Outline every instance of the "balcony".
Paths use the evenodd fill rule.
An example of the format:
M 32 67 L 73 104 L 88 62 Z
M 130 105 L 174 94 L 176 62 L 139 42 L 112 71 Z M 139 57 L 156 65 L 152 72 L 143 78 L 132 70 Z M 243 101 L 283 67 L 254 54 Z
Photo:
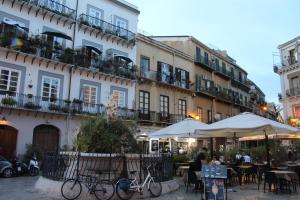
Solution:
M 291 88 L 287 90 L 286 91 L 286 96 L 289 97 L 296 96 L 300 95 L 300 88 L 298 87 L 294 88 Z
M 61 21 L 62 22 L 64 26 L 68 23 L 71 25 L 74 20 L 75 20 L 76 12 L 75 10 L 70 8 L 63 4 L 61 4 L 53 0 L 13 0 L 11 5 L 12 7 L 16 4 L 19 4 L 20 8 L 20 12 L 21 11 L 26 8 L 29 15 L 31 11 L 35 14 L 36 17 L 40 13 L 43 17 L 44 20 L 46 16 L 50 16 L 50 23 L 55 17 L 55 21 L 57 24 Z
M 215 97 L 217 91 L 215 87 L 200 87 L 196 90 L 195 90 L 197 94 L 202 94 L 209 97 Z
M 75 115 L 87 115 L 91 116 L 96 115 L 106 115 L 106 107 L 102 104 L 97 104 L 85 103 L 81 100 L 75 99 L 72 101 L 53 98 L 49 98 L 34 96 L 31 94 L 20 94 L 12 92 L 7 92 L 7 94 L 0 94 L 0 107 L 10 109 L 17 109 L 25 111 L 40 112 L 56 114 L 62 114 L 66 115 L 70 114 Z M 123 120 L 136 120 L 137 118 L 136 112 L 133 110 L 125 108 L 118 108 L 116 114 L 117 117 Z
M 196 56 L 195 57 L 194 61 L 197 65 L 201 66 L 210 71 L 214 71 L 214 67 L 212 66 L 212 62 L 207 58 L 206 58 L 201 55 L 199 56 L 200 55 Z
M 227 68 L 222 68 L 222 67 L 217 65 L 214 63 L 212 63 L 212 67 L 216 70 L 214 72 L 220 76 L 221 76 L 226 79 L 229 80 L 231 79 L 231 72 L 226 69 Z
M 128 30 L 112 24 L 95 17 L 90 16 L 85 14 L 81 14 L 79 17 L 79 21 L 80 25 L 79 26 L 84 32 L 85 34 L 88 30 L 90 34 L 90 36 L 93 32 L 97 37 L 99 36 L 104 37 L 104 35 L 107 39 L 111 39 L 114 43 L 115 40 L 118 44 L 120 42 L 124 42 L 128 45 L 130 45 L 134 46 L 135 44 L 135 34 L 132 32 Z
M 76 99 L 72 101 L 53 98 L 40 97 L 29 94 L 22 94 L 11 92 L 7 92 L 7 94 L 3 94 L 1 91 L 0 98 L 0 102 L 1 100 L 0 106 L 6 108 L 15 109 L 19 109 L 31 111 L 47 112 L 51 113 L 64 114 L 72 113 L 70 114 L 105 114 L 105 106 L 101 104 L 88 104 Z
M 216 90 L 215 97 L 219 100 L 224 101 L 228 103 L 232 103 L 233 101 L 232 93 L 229 90 L 224 88 L 224 89 L 217 91 Z
M 240 89 L 244 91 L 249 92 L 250 90 L 250 85 L 247 80 L 242 80 L 235 78 L 231 73 L 231 85 Z
M 67 66 L 72 67 L 72 65 L 75 69 L 80 68 L 80 70 L 83 70 L 102 73 L 133 80 L 136 79 L 136 68 L 131 61 L 129 64 L 129 62 L 120 58 L 113 57 L 110 59 L 104 60 L 101 54 L 91 56 L 86 54 L 82 49 L 78 49 L 74 50 L 70 48 L 66 48 L 61 45 L 50 42 L 46 39 L 45 35 L 40 35 L 29 37 L 25 35 L 17 36 L 15 32 L 10 33 L 11 36 L 8 37 L 4 36 L 8 34 L 6 31 L 5 34 L 1 33 L 0 36 L 0 47 L 3 47 L 7 51 L 6 56 L 7 56 L 11 53 L 14 55 L 16 60 L 22 54 L 25 62 L 26 59 L 31 57 L 31 61 L 32 65 L 35 60 L 39 60 L 39 65 L 46 63 L 47 68 L 50 63 L 53 63 L 55 68 L 59 65 L 63 68 Z M 13 44 L 16 39 L 20 45 L 15 45 Z
M 143 111 L 139 110 L 138 113 L 138 121 L 141 123 L 149 123 L 162 124 L 169 125 L 181 121 L 186 118 L 188 117 L 184 115 L 174 114 L 164 113 L 146 110 Z
M 141 79 L 145 79 L 159 82 L 159 83 L 167 85 L 174 87 L 183 89 L 188 90 L 190 89 L 190 80 L 183 80 L 185 81 L 176 80 L 175 75 L 169 74 L 169 75 L 157 72 L 157 71 L 150 70 L 146 71 L 139 70 L 138 73 L 139 78 Z

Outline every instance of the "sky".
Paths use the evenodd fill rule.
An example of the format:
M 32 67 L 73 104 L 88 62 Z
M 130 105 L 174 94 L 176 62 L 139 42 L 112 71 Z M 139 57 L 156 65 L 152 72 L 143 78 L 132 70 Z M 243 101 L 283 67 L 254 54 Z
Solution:
M 248 72 L 248 78 L 254 81 L 262 90 L 265 93 L 267 102 L 273 102 L 278 103 L 278 93 L 281 93 L 279 76 L 273 72 L 273 53 L 278 51 L 277 46 L 300 35 L 300 27 L 299 23 L 300 17 L 300 0 L 199 0 L 126 0 L 138 7 L 140 11 L 138 29 L 145 31 L 152 35 L 191 35 L 207 45 L 223 50 L 227 50 L 228 54 L 238 62 L 236 63 Z M 274 56 L 275 63 L 279 63 L 279 56 Z

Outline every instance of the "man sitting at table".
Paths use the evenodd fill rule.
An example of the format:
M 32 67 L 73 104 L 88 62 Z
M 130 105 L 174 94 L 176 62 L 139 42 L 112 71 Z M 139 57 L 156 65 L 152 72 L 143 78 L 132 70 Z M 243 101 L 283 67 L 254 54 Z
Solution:
M 195 160 L 195 166 L 196 170 L 194 171 L 201 171 L 202 167 L 202 164 L 206 164 L 206 158 L 207 148 L 205 147 L 203 147 L 197 156 Z
M 246 153 L 243 157 L 244 159 L 244 163 L 251 163 L 252 161 L 251 157 L 250 156 L 248 152 L 247 155 Z

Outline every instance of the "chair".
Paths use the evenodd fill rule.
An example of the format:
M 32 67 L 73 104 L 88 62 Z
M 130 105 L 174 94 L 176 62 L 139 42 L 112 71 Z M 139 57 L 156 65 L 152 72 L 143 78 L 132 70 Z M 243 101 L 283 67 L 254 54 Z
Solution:
M 276 194 L 278 190 L 277 191 L 278 181 L 274 172 L 266 171 L 265 172 L 264 187 L 264 193 L 265 191 L 266 184 L 270 185 L 269 186 L 269 192 L 271 192 L 271 185 L 273 184 L 275 188 Z
M 204 187 L 202 182 L 203 181 L 198 179 L 196 173 L 195 174 L 196 168 L 196 167 L 194 163 L 192 163 L 189 165 L 190 167 L 188 171 L 188 175 L 186 185 L 186 191 L 187 193 L 190 184 L 194 185 L 194 191 L 197 192 L 197 190 L 200 190 L 201 195 L 201 199 L 202 199 L 202 195 Z

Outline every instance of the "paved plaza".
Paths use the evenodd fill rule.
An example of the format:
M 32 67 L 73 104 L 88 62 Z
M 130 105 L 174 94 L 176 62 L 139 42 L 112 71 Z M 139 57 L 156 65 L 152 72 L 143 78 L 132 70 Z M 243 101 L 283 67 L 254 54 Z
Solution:
M 60 197 L 54 197 L 48 194 L 42 193 L 35 189 L 35 184 L 39 177 L 17 177 L 8 179 L 0 178 L 0 200 L 13 200 L 17 199 L 24 200 L 38 200 L 42 199 L 49 200 L 60 200 L 64 198 Z M 296 194 L 288 195 L 290 194 L 278 194 L 278 195 L 271 193 L 263 193 L 263 191 L 257 191 L 257 185 L 251 185 L 243 186 L 242 188 L 238 187 L 233 188 L 233 191 L 229 189 L 228 196 L 228 200 L 296 200 L 300 199 L 300 191 Z M 163 200 L 200 200 L 200 194 L 189 191 L 191 192 L 186 193 L 182 182 L 179 190 L 170 194 L 164 195 L 158 198 L 152 198 L 150 199 Z

